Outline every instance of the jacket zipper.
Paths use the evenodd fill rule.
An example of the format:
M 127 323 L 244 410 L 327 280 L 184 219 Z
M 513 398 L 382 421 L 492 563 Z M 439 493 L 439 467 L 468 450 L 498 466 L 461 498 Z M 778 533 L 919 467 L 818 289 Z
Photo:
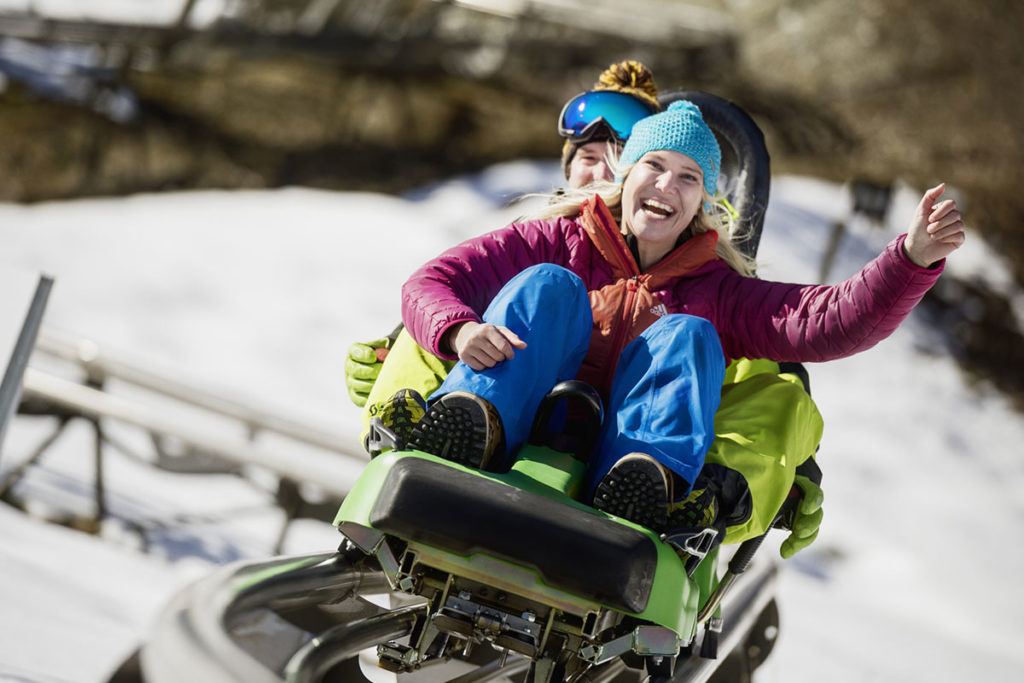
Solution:
M 639 287 L 639 275 L 635 274 L 626 281 L 626 295 L 623 300 L 620 322 L 615 332 L 614 342 L 611 347 L 613 352 L 612 361 L 606 371 L 604 386 L 610 389 L 621 353 L 624 346 L 623 341 L 630 324 L 637 291 Z

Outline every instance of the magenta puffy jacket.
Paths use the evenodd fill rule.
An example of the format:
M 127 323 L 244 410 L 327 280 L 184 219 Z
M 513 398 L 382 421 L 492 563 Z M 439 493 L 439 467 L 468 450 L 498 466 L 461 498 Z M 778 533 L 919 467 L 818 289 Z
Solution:
M 417 270 L 403 286 L 403 319 L 414 340 L 438 357 L 453 359 L 451 352 L 438 346 L 447 328 L 462 321 L 479 321 L 482 312 L 504 284 L 528 266 L 550 262 L 567 268 L 583 278 L 595 307 L 595 327 L 604 324 L 607 337 L 608 314 L 596 311 L 595 294 L 621 284 L 635 290 L 638 282 L 647 290 L 644 306 L 654 301 L 651 311 L 691 314 L 709 320 L 717 330 L 727 358 L 763 358 L 778 361 L 827 361 L 866 350 L 891 334 L 939 277 L 943 263 L 929 269 L 912 264 L 902 251 L 903 235 L 892 241 L 882 253 L 851 278 L 832 286 L 786 284 L 741 276 L 714 256 L 715 234 L 709 233 L 687 241 L 646 273 L 640 273 L 607 207 L 596 197 L 584 203 L 579 218 L 518 222 L 453 247 Z M 656 318 L 625 317 L 610 324 L 636 327 L 623 336 L 623 346 Z M 656 269 L 669 276 L 649 277 Z

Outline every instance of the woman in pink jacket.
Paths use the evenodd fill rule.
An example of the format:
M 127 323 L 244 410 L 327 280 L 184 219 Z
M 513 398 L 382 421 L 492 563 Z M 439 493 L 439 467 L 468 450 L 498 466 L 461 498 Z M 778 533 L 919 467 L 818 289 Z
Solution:
M 657 530 L 669 528 L 674 507 L 681 505 L 699 473 L 711 439 L 727 358 L 752 357 L 782 361 L 825 361 L 864 351 L 889 335 L 940 276 L 944 258 L 964 242 L 964 225 L 953 201 L 938 202 L 943 185 L 925 192 L 910 228 L 853 278 L 833 286 L 803 286 L 754 279 L 752 266 L 735 246 L 713 200 L 722 153 L 695 104 L 682 101 L 637 123 L 620 157 L 617 181 L 586 197 L 570 196 L 537 219 L 516 223 L 449 249 L 414 273 L 403 288 L 403 320 L 418 344 L 439 357 L 460 359 L 409 438 L 417 448 L 473 467 L 496 468 L 525 441 L 541 399 L 557 382 L 576 377 L 594 386 L 604 399 L 608 415 L 590 462 L 593 506 Z

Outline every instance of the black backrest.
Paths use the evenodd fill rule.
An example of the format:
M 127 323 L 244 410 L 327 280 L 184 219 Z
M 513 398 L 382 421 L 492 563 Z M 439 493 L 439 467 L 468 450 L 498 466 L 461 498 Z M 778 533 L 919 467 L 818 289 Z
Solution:
M 720 172 L 719 189 L 739 214 L 738 234 L 747 236 L 736 243 L 751 258 L 756 257 L 770 192 L 770 160 L 761 130 L 745 111 L 730 101 L 718 96 L 700 91 L 679 89 L 661 93 L 658 98 L 663 108 L 680 99 L 689 100 L 699 107 L 706 122 L 718 139 L 722 152 L 722 168 Z

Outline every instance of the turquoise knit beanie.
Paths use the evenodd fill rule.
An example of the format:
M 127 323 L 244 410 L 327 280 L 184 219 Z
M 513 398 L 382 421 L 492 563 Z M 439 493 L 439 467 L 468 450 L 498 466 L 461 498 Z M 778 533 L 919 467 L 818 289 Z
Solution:
M 704 121 L 699 108 L 690 101 L 679 100 L 672 103 L 666 111 L 642 119 L 633 126 L 631 134 L 619 157 L 619 165 L 624 168 L 636 163 L 646 153 L 657 150 L 670 150 L 682 153 L 694 160 L 702 169 L 705 189 L 710 196 L 715 194 L 721 162 L 721 150 L 713 133 Z M 622 181 L 623 177 L 618 177 L 617 181 Z

